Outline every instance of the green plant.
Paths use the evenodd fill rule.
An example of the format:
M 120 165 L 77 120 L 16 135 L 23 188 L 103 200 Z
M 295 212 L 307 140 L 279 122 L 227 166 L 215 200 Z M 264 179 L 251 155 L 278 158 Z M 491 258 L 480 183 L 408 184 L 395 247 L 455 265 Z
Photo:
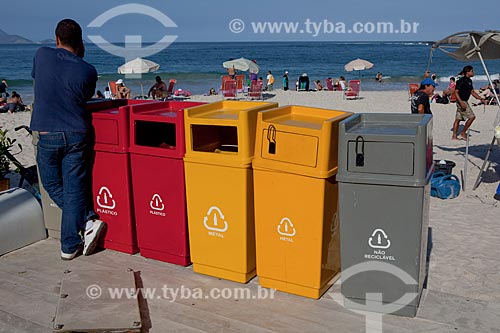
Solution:
M 10 171 L 10 160 L 8 155 L 12 156 L 10 150 L 14 145 L 17 139 L 12 139 L 7 136 L 8 130 L 4 130 L 0 129 L 0 179 L 4 178 L 6 174 Z

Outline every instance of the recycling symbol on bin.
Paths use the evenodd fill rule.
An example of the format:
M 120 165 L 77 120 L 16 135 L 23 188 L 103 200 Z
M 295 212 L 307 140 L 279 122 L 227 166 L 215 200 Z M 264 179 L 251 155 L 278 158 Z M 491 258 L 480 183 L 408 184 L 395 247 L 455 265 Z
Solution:
M 99 193 L 97 196 L 97 202 L 100 207 L 107 209 L 114 209 L 116 205 L 116 203 L 111 192 L 106 186 L 102 186 L 99 191 Z
M 372 234 L 368 241 L 369 246 L 373 248 L 380 249 L 386 249 L 390 247 L 391 246 L 391 242 L 388 237 L 386 233 L 383 229 L 375 229 Z
M 280 235 L 291 237 L 295 236 L 296 232 L 296 229 L 295 229 L 293 224 L 289 218 L 285 217 L 281 221 L 277 227 L 277 230 Z
M 163 211 L 165 207 L 164 206 L 163 200 L 161 198 L 158 194 L 154 194 L 150 202 L 150 208 L 157 211 Z
M 204 225 L 207 229 L 212 231 L 223 232 L 227 231 L 228 227 L 228 224 L 226 220 L 225 222 L 225 218 L 220 209 L 216 206 L 213 206 L 209 208 L 209 209 L 206 216 L 204 218 Z M 224 226 L 223 228 L 220 224 L 222 220 Z M 209 223 L 209 219 L 211 219 L 210 224 Z

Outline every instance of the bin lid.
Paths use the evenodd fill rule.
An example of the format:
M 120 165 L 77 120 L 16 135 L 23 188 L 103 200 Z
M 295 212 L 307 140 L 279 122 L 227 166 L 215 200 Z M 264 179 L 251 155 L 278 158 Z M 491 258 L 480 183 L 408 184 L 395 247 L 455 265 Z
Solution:
M 339 126 L 339 168 L 337 176 L 337 181 L 344 182 L 394 185 L 401 186 L 425 186 L 433 170 L 433 162 L 432 149 L 433 145 L 432 128 L 432 115 L 402 114 L 366 114 L 356 114 L 341 122 Z
M 338 165 L 338 126 L 339 122 L 353 114 L 348 112 L 300 106 L 287 106 L 261 112 L 258 114 L 255 153 L 253 164 L 254 169 L 273 170 L 320 178 L 328 178 L 336 174 Z
M 130 152 L 136 154 L 173 158 L 183 158 L 185 153 L 184 112 L 185 108 L 207 104 L 202 102 L 180 101 L 162 101 L 160 102 L 134 105 L 130 106 Z
M 100 151 L 120 153 L 128 153 L 129 149 L 129 107 L 133 105 L 149 103 L 155 103 L 154 101 L 142 100 L 134 100 L 118 99 L 116 100 L 93 101 L 86 104 L 86 110 L 92 112 L 92 122 L 95 132 L 95 150 Z
M 186 109 L 184 113 L 185 122 L 186 152 L 184 160 L 188 162 L 196 162 L 219 165 L 225 165 L 246 167 L 250 165 L 254 153 L 256 121 L 258 112 L 277 107 L 278 103 L 246 101 L 221 101 Z

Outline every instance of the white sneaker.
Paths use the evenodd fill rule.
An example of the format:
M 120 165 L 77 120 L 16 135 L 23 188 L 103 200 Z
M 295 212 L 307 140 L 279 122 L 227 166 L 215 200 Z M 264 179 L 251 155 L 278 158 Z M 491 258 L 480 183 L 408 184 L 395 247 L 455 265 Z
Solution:
M 98 220 L 93 220 L 93 224 L 91 228 L 90 228 L 84 232 L 84 242 L 83 255 L 87 256 L 88 255 L 92 254 L 96 247 L 99 239 L 106 226 L 105 222 Z
M 77 249 L 72 253 L 63 253 L 65 252 L 61 251 L 61 259 L 64 260 L 71 260 L 75 258 L 81 251 L 82 250 L 82 246 L 80 244 Z

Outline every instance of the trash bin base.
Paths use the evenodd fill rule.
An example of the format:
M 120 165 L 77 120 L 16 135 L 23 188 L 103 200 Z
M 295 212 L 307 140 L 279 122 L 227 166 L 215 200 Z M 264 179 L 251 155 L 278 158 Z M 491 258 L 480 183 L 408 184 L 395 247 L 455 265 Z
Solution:
M 99 215 L 99 219 L 103 221 L 107 224 L 104 246 L 106 249 L 110 249 L 130 254 L 134 254 L 140 251 L 137 244 L 136 228 L 133 205 L 132 194 L 132 185 L 130 177 L 131 171 L 129 154 L 96 151 L 92 177 L 93 183 L 94 210 Z
M 103 245 L 105 249 L 109 249 L 112 250 L 129 254 L 135 254 L 139 252 L 139 248 L 137 246 L 128 244 L 124 244 L 107 240 L 105 240 Z
M 190 253 L 194 271 L 221 278 L 245 283 L 255 275 L 256 266 L 255 251 L 255 238 L 252 170 L 248 168 L 241 168 L 186 162 L 185 166 Z
M 367 311 L 367 307 L 370 312 L 380 312 L 376 311 L 376 307 L 364 305 L 366 300 L 362 299 L 346 298 L 350 300 L 349 305 L 344 304 L 346 309 L 356 310 Z M 417 313 L 418 307 L 410 305 L 401 305 L 401 307 L 399 310 L 386 314 L 389 314 L 407 317 L 415 317 Z M 393 306 L 397 303 L 390 303 L 382 302 L 382 306 L 389 306 L 389 305 Z
M 262 287 L 276 289 L 284 292 L 315 299 L 319 299 L 340 277 L 340 273 L 333 277 L 333 278 L 320 288 L 314 288 L 295 284 L 287 282 L 263 277 L 259 276 L 259 283 Z
M 256 271 L 255 269 L 247 273 L 243 273 L 231 271 L 215 267 L 205 265 L 196 263 L 193 263 L 193 271 L 201 274 L 208 275 L 233 281 L 241 283 L 246 283 L 256 276 Z
M 337 214 L 337 201 L 338 185 L 334 177 L 324 179 L 273 171 L 254 169 L 256 246 L 257 266 L 259 281 L 269 281 L 265 287 L 271 287 L 286 292 L 312 298 L 319 298 L 323 292 L 327 289 L 332 278 L 340 272 L 340 235 Z
M 48 237 L 49 237 L 57 239 L 60 239 L 60 231 L 61 233 L 60 229 L 48 229 L 47 227 Z
M 144 257 L 160 261 L 166 262 L 183 266 L 189 266 L 191 263 L 190 257 L 187 257 L 179 256 L 163 252 L 156 251 L 150 249 L 140 248 L 140 255 Z
M 191 265 L 188 239 L 186 206 L 184 182 L 184 168 L 182 159 L 174 159 L 131 153 L 132 181 L 137 238 L 137 243 L 142 256 L 184 266 Z

